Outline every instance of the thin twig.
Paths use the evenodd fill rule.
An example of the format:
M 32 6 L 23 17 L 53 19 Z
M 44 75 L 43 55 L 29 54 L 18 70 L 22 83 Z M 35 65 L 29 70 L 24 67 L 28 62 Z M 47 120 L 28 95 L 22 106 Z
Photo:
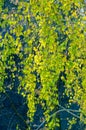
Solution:
M 68 110 L 73 112 L 80 113 L 80 111 L 79 110 L 67 109 Z
M 10 125 L 15 115 L 15 112 L 11 117 L 8 124 L 7 130 L 11 129 L 10 128 Z
M 80 117 L 75 114 L 68 109 L 67 109 L 64 107 L 58 104 L 59 107 L 64 109 L 64 110 L 72 115 L 77 118 L 80 119 Z
M 67 109 L 64 107 L 60 105 L 57 105 L 63 109 L 57 111 L 52 114 L 51 114 L 50 118 L 54 116 L 56 114 L 60 112 L 65 111 L 69 113 L 75 117 L 79 119 L 81 118 L 72 112 L 80 112 L 77 110 Z M 36 130 L 39 130 L 43 125 L 46 121 L 45 119 L 38 127 Z
M 64 111 L 64 109 L 60 109 L 62 110 L 59 110 L 54 113 L 50 116 L 50 118 L 54 115 L 62 111 Z M 36 130 L 40 130 L 38 129 L 42 127 L 41 126 L 47 121 L 45 119 L 38 127 Z

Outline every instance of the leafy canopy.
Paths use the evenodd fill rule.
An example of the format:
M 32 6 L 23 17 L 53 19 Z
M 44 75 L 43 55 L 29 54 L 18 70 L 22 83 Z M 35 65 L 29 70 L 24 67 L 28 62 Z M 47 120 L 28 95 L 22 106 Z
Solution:
M 21 0 L 17 3 L 14 2 L 14 8 L 4 7 L 5 1 L 0 2 L 0 10 L 1 14 L 0 19 L 0 74 L 0 91 L 5 92 L 7 88 L 4 84 L 4 80 L 7 78 L 6 69 L 10 69 L 12 72 L 12 79 L 16 77 L 14 74 L 16 70 L 18 71 L 22 71 L 22 75 L 18 76 L 20 83 L 18 87 L 18 92 L 25 96 L 27 100 L 28 111 L 27 115 L 32 123 L 34 119 L 34 115 L 37 110 L 37 105 L 40 105 L 43 110 L 43 114 L 46 121 L 46 129 L 55 129 L 59 124 L 59 117 L 55 114 L 51 119 L 51 114 L 54 110 L 58 109 L 59 102 L 59 87 L 56 82 L 59 82 L 59 77 L 62 72 L 61 81 L 64 82 L 65 89 L 63 93 L 69 98 L 69 104 L 74 103 L 80 105 L 80 119 L 85 125 L 86 123 L 86 65 L 86 18 L 85 14 L 86 13 L 82 14 L 81 9 L 83 9 L 83 0 L 59 0 L 61 1 L 53 0 L 31 0 L 30 2 L 26 1 L 26 2 Z M 13 58 L 14 55 L 17 55 L 21 61 L 22 68 L 21 69 L 17 67 L 15 62 Z M 11 85 L 10 89 L 13 89 L 13 85 Z

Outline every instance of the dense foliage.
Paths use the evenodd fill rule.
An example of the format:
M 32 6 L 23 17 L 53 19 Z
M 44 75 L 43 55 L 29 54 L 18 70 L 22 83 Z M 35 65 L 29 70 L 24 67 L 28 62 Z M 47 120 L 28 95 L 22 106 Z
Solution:
M 72 124 L 77 123 L 77 119 L 78 120 L 83 123 L 85 129 L 86 121 L 86 13 L 84 9 L 85 5 L 84 0 L 49 0 L 33 0 L 29 1 L 19 0 L 14 1 L 12 0 L 6 1 L 8 0 L 3 0 L 0 4 L 0 89 L 1 93 L 6 93 L 7 90 L 14 90 L 18 93 L 25 97 L 28 108 L 27 114 L 29 122 L 27 124 L 27 130 L 34 129 L 33 124 L 36 112 L 38 112 L 39 106 L 43 114 L 40 120 L 40 124 L 37 130 L 41 129 L 41 125 L 44 129 L 51 130 L 58 129 L 60 126 L 60 120 L 59 113 L 56 113 L 61 109 L 73 115 L 72 116 L 71 119 L 68 119 L 68 129 L 72 129 Z M 72 105 L 76 105 L 80 108 L 78 109 L 79 113 L 75 114 L 68 109 Z M 16 86 L 13 82 L 17 79 L 19 83 Z M 67 99 L 66 104 L 61 100 Z M 8 83 L 7 80 L 11 80 Z M 16 129 L 19 129 L 17 125 Z M 64 107 L 60 106 L 63 105 Z

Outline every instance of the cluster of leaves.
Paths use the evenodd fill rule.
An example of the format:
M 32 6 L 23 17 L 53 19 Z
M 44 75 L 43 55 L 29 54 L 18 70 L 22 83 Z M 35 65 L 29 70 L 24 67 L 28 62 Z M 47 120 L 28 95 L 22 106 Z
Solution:
M 46 121 L 46 129 L 54 129 L 59 126 L 59 117 L 56 115 L 52 116 L 51 120 L 51 113 L 57 108 L 58 110 L 59 100 L 58 94 L 59 92 L 57 82 L 59 81 L 59 77 L 61 73 L 63 73 L 60 78 L 64 82 L 65 86 L 65 90 L 63 94 L 65 94 L 69 99 L 69 104 L 74 103 L 80 105 L 80 120 L 86 124 L 86 74 L 85 76 L 86 70 L 86 20 L 85 12 L 82 16 L 81 8 L 83 10 L 83 0 L 73 0 L 69 1 L 65 0 L 37 0 L 25 1 L 21 0 L 16 3 L 11 1 L 12 4 L 14 4 L 14 7 L 6 6 L 6 1 L 2 0 L 2 4 L 0 4 L 0 15 L 1 13 L 0 22 L 0 91 L 5 93 L 7 88 L 5 81 L 8 75 L 6 70 L 11 70 L 11 75 L 12 81 L 17 77 L 20 82 L 20 84 L 17 89 L 18 93 L 21 93 L 27 99 L 27 103 L 28 109 L 27 115 L 29 118 L 29 123 L 34 122 L 34 116 L 37 110 L 37 106 L 40 105 L 43 110 L 43 117 Z M 20 62 L 16 63 L 14 59 L 15 55 L 19 58 Z M 14 89 L 14 85 L 12 83 L 8 89 Z M 18 74 L 15 74 L 17 70 Z M 32 129 L 29 126 L 28 129 Z

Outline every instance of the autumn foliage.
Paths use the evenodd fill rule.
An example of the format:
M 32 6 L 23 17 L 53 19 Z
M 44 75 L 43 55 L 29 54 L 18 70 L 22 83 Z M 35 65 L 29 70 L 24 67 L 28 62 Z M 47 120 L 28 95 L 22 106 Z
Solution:
M 65 110 L 71 114 L 69 110 L 66 110 L 73 104 L 79 106 L 78 112 L 79 111 L 78 115 L 76 114 L 72 115 L 71 122 L 69 119 L 69 124 L 68 129 L 72 129 L 71 125 L 77 122 L 77 117 L 82 124 L 86 124 L 86 13 L 83 6 L 85 3 L 81 0 L 38 0 L 34 0 L 28 1 L 20 0 L 16 2 L 10 1 L 14 7 L 5 6 L 6 1 L 2 0 L 2 5 L 0 2 L 0 89 L 1 93 L 6 93 L 7 88 L 11 91 L 14 87 L 13 80 L 17 77 L 20 83 L 17 87 L 17 92 L 26 98 L 28 109 L 27 115 L 29 120 L 29 123 L 27 129 L 28 130 L 32 129 L 31 123 L 35 120 L 34 119 L 35 114 L 37 111 L 39 105 L 43 111 L 43 119 L 44 123 L 42 127 L 47 130 L 54 130 L 60 126 L 60 121 L 59 114 L 52 114 L 60 109 L 61 101 L 62 103 L 60 96 L 64 99 L 66 96 L 68 100 L 66 105 L 64 102 L 63 106 L 66 108 Z M 5 82 L 8 77 L 8 69 L 11 73 L 9 75 L 13 81 L 6 86 Z M 59 81 L 63 83 L 63 87 L 61 88 Z M 63 89 L 62 93 L 60 94 L 60 88 Z M 43 122 L 41 120 L 40 124 Z M 17 61 L 14 59 L 17 58 Z

